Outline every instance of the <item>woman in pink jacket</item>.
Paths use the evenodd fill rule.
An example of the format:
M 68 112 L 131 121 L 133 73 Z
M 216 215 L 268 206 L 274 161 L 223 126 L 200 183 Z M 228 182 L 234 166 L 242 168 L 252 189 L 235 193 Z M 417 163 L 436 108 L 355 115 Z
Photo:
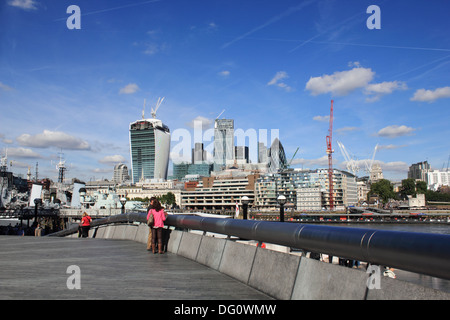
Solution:
M 157 239 L 158 245 L 158 250 L 160 254 L 164 254 L 162 247 L 163 247 L 162 238 L 162 229 L 164 226 L 164 221 L 166 220 L 167 214 L 162 207 L 159 201 L 157 199 L 152 202 L 152 207 L 149 211 L 147 218 L 147 221 L 152 214 L 154 219 L 152 234 L 152 252 L 157 254 L 155 244 Z

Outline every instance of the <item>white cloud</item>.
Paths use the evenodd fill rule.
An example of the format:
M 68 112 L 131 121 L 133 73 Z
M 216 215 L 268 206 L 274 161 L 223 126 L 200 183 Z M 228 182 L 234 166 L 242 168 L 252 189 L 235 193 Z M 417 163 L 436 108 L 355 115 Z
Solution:
M 330 116 L 323 116 L 317 115 L 319 116 L 314 116 L 313 119 L 315 121 L 324 122 L 328 122 L 330 118 Z
M 393 81 L 391 82 L 385 82 L 373 84 L 368 84 L 365 88 L 365 94 L 368 95 L 374 95 L 371 97 L 366 99 L 367 102 L 372 102 L 376 101 L 382 96 L 387 94 L 391 94 L 393 91 L 398 90 L 404 90 L 408 89 L 406 83 L 399 81 Z
M 109 156 L 106 156 L 98 161 L 99 163 L 106 164 L 113 164 L 124 163 L 127 161 L 126 158 L 121 155 L 113 155 Z
M 131 83 L 120 89 L 119 94 L 132 94 L 138 91 L 139 89 L 138 85 L 134 83 Z
M 336 133 L 344 134 L 348 132 L 360 131 L 359 130 L 361 129 L 357 127 L 342 127 L 344 128 L 335 129 Z
M 378 145 L 377 150 L 391 150 L 400 148 L 407 147 L 407 145 L 396 145 L 391 144 L 387 145 Z
M 328 156 L 325 155 L 320 158 L 316 159 L 302 159 L 304 158 L 298 159 L 293 159 L 291 163 L 291 165 L 296 165 L 301 164 L 308 167 L 316 167 L 314 166 L 321 167 L 327 167 L 328 165 Z
M 384 163 L 380 161 L 374 161 L 378 163 L 379 163 L 383 171 L 395 172 L 404 173 L 408 172 L 409 168 L 409 165 L 406 163 L 402 161 L 397 161 Z
M 9 5 L 20 8 L 26 10 L 36 10 L 37 8 L 36 3 L 37 5 L 36 1 L 32 0 L 12 0 L 8 2 Z
M 39 154 L 27 148 L 23 148 L 19 147 L 20 148 L 9 148 L 7 149 L 8 155 L 8 157 L 27 158 L 43 158 Z
M 413 133 L 416 129 L 402 125 L 400 126 L 396 125 L 392 125 L 384 128 L 378 131 L 377 135 L 382 137 L 393 138 L 401 136 L 409 135 L 413 134 Z
M 75 150 L 90 150 L 91 148 L 88 142 L 70 135 L 63 132 L 44 130 L 43 133 L 38 134 L 33 136 L 29 134 L 23 134 L 16 138 L 20 145 L 24 146 L 40 148 L 55 147 L 64 149 Z
M 441 87 L 443 88 L 438 88 L 434 90 L 430 90 L 420 89 L 416 91 L 414 95 L 410 100 L 413 101 L 429 102 L 433 102 L 438 99 L 445 98 L 450 98 L 450 87 Z
M 6 85 L 1 82 L 0 83 L 0 89 L 4 91 L 11 91 L 14 89 Z
M 348 71 L 335 72 L 331 75 L 324 75 L 320 77 L 311 77 L 306 85 L 306 89 L 310 91 L 312 95 L 316 95 L 330 93 L 340 96 L 346 95 L 357 89 L 366 87 L 376 74 L 369 68 L 356 67 Z
M 269 86 L 276 86 L 283 89 L 287 92 L 290 92 L 294 90 L 294 89 L 283 82 L 280 81 L 287 78 L 289 78 L 288 74 L 284 71 L 280 71 L 276 73 L 276 75 L 266 84 Z
M 187 124 L 190 127 L 195 129 L 196 127 L 200 125 L 202 130 L 206 130 L 212 127 L 214 123 L 214 119 L 209 119 L 205 117 L 201 116 L 197 116 L 197 117 Z
M 219 72 L 218 75 L 225 78 L 229 76 L 230 75 L 230 71 L 226 70 Z

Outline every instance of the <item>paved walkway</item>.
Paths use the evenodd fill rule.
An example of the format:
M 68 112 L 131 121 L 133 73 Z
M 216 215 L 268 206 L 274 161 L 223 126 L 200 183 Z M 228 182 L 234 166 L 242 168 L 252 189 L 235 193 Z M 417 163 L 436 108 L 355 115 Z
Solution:
M 225 300 L 246 299 L 271 299 L 268 296 L 228 276 L 183 257 L 172 254 L 155 255 L 146 251 L 145 245 L 133 241 L 94 239 L 74 239 L 64 238 L 0 236 L 0 299 L 158 299 L 173 300 L 188 299 L 192 300 L 203 299 Z M 74 275 L 66 271 L 71 264 L 80 267 L 80 281 L 81 289 L 68 289 L 67 280 Z

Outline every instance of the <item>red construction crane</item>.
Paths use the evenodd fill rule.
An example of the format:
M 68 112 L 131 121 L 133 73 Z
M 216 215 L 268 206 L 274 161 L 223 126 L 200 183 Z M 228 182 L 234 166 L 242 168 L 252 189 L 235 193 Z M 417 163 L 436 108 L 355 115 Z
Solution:
M 333 186 L 333 173 L 332 158 L 332 154 L 334 151 L 332 148 L 332 135 L 333 113 L 333 100 L 331 100 L 330 118 L 329 125 L 329 131 L 328 136 L 326 136 L 327 151 L 328 157 L 329 167 L 328 171 L 329 185 L 329 208 L 331 212 L 334 208 Z

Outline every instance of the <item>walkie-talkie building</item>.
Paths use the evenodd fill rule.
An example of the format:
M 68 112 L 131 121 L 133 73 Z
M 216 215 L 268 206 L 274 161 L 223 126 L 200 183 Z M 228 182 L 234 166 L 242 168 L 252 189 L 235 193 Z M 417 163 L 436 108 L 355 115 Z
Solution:
M 163 121 L 156 119 L 141 119 L 130 124 L 130 149 L 132 169 L 132 177 L 133 183 L 150 179 L 167 179 L 168 168 L 170 147 L 170 131 L 168 127 L 161 122 Z

